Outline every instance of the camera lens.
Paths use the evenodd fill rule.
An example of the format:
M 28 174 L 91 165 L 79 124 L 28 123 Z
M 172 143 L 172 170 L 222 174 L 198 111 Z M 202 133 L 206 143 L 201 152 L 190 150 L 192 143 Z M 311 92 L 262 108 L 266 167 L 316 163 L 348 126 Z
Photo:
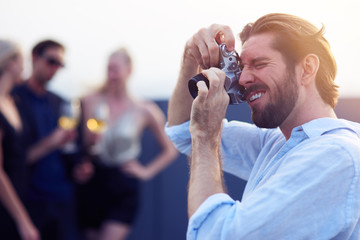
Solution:
M 204 81 L 209 89 L 209 82 L 207 78 L 202 74 L 200 73 L 191 78 L 188 82 L 188 86 L 189 90 L 190 93 L 193 98 L 196 98 L 198 94 L 198 88 L 196 84 L 200 81 Z

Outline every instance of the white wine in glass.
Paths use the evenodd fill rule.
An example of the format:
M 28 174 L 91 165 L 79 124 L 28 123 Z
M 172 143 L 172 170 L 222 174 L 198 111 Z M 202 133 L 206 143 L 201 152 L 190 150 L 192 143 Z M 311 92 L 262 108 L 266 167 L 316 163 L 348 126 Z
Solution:
M 109 116 L 109 110 L 108 105 L 104 102 L 99 102 L 97 105 L 93 115 L 87 122 L 87 127 L 91 132 L 99 134 L 103 133 L 106 129 L 107 127 L 107 123 Z
M 78 124 L 80 115 L 80 104 L 78 100 L 73 100 L 71 101 L 62 103 L 61 107 L 60 108 L 60 118 L 58 119 L 58 123 L 60 127 L 66 130 L 71 130 L 76 128 Z
M 80 112 L 80 104 L 79 100 L 73 100 L 69 102 L 63 102 L 60 107 L 60 116 L 58 120 L 58 124 L 62 129 L 67 130 L 74 130 L 77 126 L 79 122 Z M 69 142 L 64 145 L 63 150 L 64 152 L 69 153 L 76 151 L 76 144 L 73 142 Z
M 60 127 L 66 130 L 70 130 L 75 129 L 78 124 L 78 120 L 67 116 L 61 116 L 58 121 Z
M 89 130 L 93 133 L 97 134 L 101 134 L 105 132 L 106 131 L 109 117 L 109 107 L 106 102 L 103 100 L 98 102 L 93 112 L 91 117 L 87 120 L 86 125 Z M 95 155 L 99 154 L 100 147 L 99 142 L 96 142 L 92 147 L 91 145 L 90 152 Z
M 107 126 L 106 121 L 98 119 L 92 118 L 87 121 L 87 126 L 90 131 L 96 133 L 100 134 L 101 133 L 105 131 Z

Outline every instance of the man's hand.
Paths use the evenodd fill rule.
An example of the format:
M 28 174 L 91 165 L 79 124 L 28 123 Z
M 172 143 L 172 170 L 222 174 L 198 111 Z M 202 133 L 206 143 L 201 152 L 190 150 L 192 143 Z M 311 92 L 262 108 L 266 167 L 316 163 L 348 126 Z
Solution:
M 66 130 L 58 127 L 49 135 L 33 145 L 29 150 L 27 155 L 28 157 L 28 163 L 32 164 L 34 163 L 51 152 L 55 150 L 59 149 L 67 143 L 75 140 L 77 136 L 77 134 L 76 130 Z
M 205 70 L 201 73 L 209 80 L 209 90 L 204 81 L 199 81 L 197 84 L 199 90 L 198 95 L 194 101 L 192 107 L 191 111 L 190 126 L 190 130 L 192 138 L 201 137 L 205 141 L 207 140 L 216 141 L 220 135 L 222 121 L 225 116 L 227 107 L 229 103 L 229 97 L 224 88 L 225 73 L 221 70 L 217 68 L 210 68 L 209 70 Z
M 83 162 L 76 165 L 75 166 L 73 169 L 73 177 L 78 184 L 83 184 L 90 180 L 93 177 L 94 173 L 94 167 L 90 160 L 84 160 Z
M 169 126 L 177 125 L 189 120 L 190 118 L 190 112 L 193 100 L 188 89 L 188 83 L 189 79 L 199 73 L 199 66 L 203 69 L 207 69 L 211 67 L 217 67 L 219 63 L 219 44 L 225 43 L 228 50 L 230 51 L 234 49 L 235 41 L 234 35 L 228 26 L 214 24 L 209 27 L 199 30 L 194 36 L 190 38 L 186 44 L 183 56 L 183 59 L 177 84 L 169 101 L 168 116 L 168 120 Z
M 49 135 L 48 140 L 49 141 L 50 141 L 52 148 L 55 149 L 59 148 L 66 144 L 66 143 L 71 142 L 75 140 L 77 136 L 77 134 L 76 130 L 68 130 L 58 127 Z
M 224 42 L 226 46 L 229 51 L 234 50 L 235 41 L 234 36 L 230 27 L 224 25 L 214 24 L 209 27 L 201 29 L 194 35 L 189 40 L 186 45 L 186 53 L 195 59 L 198 65 L 203 69 L 207 69 L 211 67 L 216 67 L 219 63 L 219 45 Z
M 188 213 L 190 218 L 201 204 L 211 195 L 224 192 L 220 154 L 220 138 L 222 123 L 229 101 L 229 97 L 224 88 L 225 73 L 219 69 L 215 68 L 211 68 L 208 70 L 204 70 L 202 73 L 209 81 L 210 88 L 208 89 L 205 83 L 201 81 L 197 83 L 199 91 L 196 99 L 194 100 L 191 111 L 190 128 L 192 144 L 192 151 L 190 165 L 190 176 L 188 198 Z

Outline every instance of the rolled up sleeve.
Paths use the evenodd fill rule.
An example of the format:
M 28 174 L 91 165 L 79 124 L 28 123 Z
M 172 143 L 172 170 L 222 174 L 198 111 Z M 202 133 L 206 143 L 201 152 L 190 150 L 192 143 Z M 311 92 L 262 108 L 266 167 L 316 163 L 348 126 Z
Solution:
M 179 152 L 180 152 L 188 156 L 190 155 L 191 151 L 191 137 L 189 129 L 190 125 L 190 121 L 188 121 L 184 123 L 179 125 L 176 125 L 169 127 L 167 122 L 165 128 L 165 132 L 169 138 L 173 143 Z
M 216 240 L 222 239 L 221 234 L 225 232 L 230 232 L 225 229 L 228 225 L 223 223 L 229 221 L 235 221 L 233 213 L 233 217 L 227 215 L 226 213 L 230 213 L 234 212 L 234 208 L 239 207 L 239 202 L 234 201 L 231 197 L 224 193 L 220 193 L 211 196 L 205 200 L 199 208 L 190 219 L 187 232 L 187 240 L 203 239 Z

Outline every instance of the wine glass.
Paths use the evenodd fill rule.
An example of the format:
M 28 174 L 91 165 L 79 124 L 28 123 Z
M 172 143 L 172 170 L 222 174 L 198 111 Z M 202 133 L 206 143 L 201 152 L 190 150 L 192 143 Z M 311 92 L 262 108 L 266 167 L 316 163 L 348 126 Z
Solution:
M 94 133 L 100 134 L 104 132 L 105 131 L 107 127 L 107 123 L 109 116 L 109 109 L 107 104 L 103 101 L 102 101 L 98 103 L 92 116 L 87 122 L 87 126 L 90 131 Z
M 106 131 L 109 117 L 109 108 L 108 104 L 104 101 L 99 101 L 96 105 L 91 117 L 87 120 L 86 125 L 89 130 L 93 133 L 97 135 L 99 135 L 105 132 Z M 93 147 L 92 145 L 91 152 L 96 155 L 99 151 L 99 145 L 97 142 Z
M 74 99 L 76 100 L 62 102 L 60 106 L 60 117 L 58 120 L 58 124 L 62 129 L 69 130 L 73 130 L 78 126 L 80 115 L 80 103 L 78 99 Z M 77 148 L 76 144 L 72 141 L 65 144 L 63 148 L 63 151 L 67 153 L 74 153 Z

